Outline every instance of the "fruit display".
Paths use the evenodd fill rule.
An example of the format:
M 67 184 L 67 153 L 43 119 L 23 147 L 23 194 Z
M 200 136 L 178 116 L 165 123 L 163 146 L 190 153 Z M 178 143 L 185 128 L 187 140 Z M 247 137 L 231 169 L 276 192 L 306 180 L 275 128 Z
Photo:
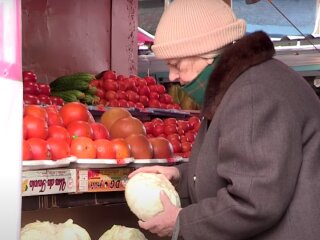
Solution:
M 151 76 L 141 77 L 133 75 L 128 76 L 118 75 L 115 71 L 109 70 L 98 75 L 96 80 L 94 80 L 89 84 L 97 88 L 96 94 L 100 99 L 100 104 L 104 106 L 117 107 L 123 107 L 150 108 L 173 109 L 182 109 L 178 103 L 174 102 L 172 97 L 163 85 L 157 83 L 154 77 Z
M 112 107 L 108 109 L 104 112 L 100 118 L 100 122 L 107 128 L 110 134 L 111 142 L 117 145 L 116 149 L 121 146 L 122 151 L 116 155 L 119 157 L 123 157 L 123 151 L 126 155 L 130 154 L 130 156 L 136 159 L 168 159 L 174 157 L 172 144 L 168 140 L 161 137 L 147 138 L 147 132 L 145 126 L 143 122 L 137 118 L 133 117 L 129 111 L 125 108 Z
M 143 122 L 137 118 L 133 117 L 129 111 L 125 108 L 114 107 L 106 110 L 97 121 L 93 117 L 84 104 L 77 102 L 71 102 L 59 107 L 52 105 L 45 106 L 35 105 L 24 105 L 23 128 L 23 160 L 59 160 L 70 156 L 74 156 L 80 159 L 120 159 L 130 158 L 139 159 L 168 159 L 172 158 L 176 155 L 187 157 L 191 149 L 191 147 L 200 124 L 199 118 L 195 117 L 191 117 L 187 120 L 177 120 L 174 118 L 164 118 L 166 119 L 155 118 L 148 122 Z
M 143 122 L 144 124 L 148 138 L 153 142 L 160 142 L 154 139 L 166 139 L 161 141 L 163 142 L 166 140 L 170 142 L 172 149 L 174 155 L 179 155 L 183 157 L 189 157 L 191 149 L 196 137 L 198 131 L 200 126 L 200 118 L 196 116 L 192 116 L 185 120 L 178 120 L 175 118 L 163 118 L 165 119 L 158 118 L 154 118 L 150 121 Z M 164 154 L 165 150 L 162 149 L 158 151 L 162 154 Z M 156 145 L 161 145 L 160 143 Z M 167 151 L 171 151 L 167 149 Z
M 23 130 L 23 160 L 56 160 L 72 156 L 80 158 L 97 158 L 97 149 L 99 149 L 98 157 L 106 157 L 100 152 L 109 152 L 110 158 L 115 158 L 116 154 L 113 150 L 103 150 L 103 148 L 109 147 L 109 133 L 103 124 L 96 122 L 84 104 L 77 102 L 65 103 L 61 108 L 51 105 L 47 106 L 33 105 L 24 105 Z M 105 144 L 95 142 L 101 139 L 104 139 Z
M 49 84 L 39 83 L 37 81 L 37 76 L 34 72 L 30 71 L 23 71 L 22 76 L 23 74 L 23 102 L 26 104 L 35 104 L 40 105 L 38 104 L 47 105 L 56 105 L 60 106 L 64 104 L 64 100 L 58 96 L 53 96 L 51 93 L 51 89 Z

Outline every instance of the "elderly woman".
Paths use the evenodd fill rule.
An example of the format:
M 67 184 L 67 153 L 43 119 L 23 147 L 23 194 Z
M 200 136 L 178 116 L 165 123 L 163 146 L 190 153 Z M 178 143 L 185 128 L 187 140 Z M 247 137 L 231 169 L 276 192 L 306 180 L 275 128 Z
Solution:
M 245 21 L 236 18 L 229 6 L 220 0 L 176 0 L 165 10 L 157 28 L 153 50 L 156 56 L 168 63 L 170 80 L 179 80 L 186 92 L 202 106 L 202 123 L 188 163 L 172 167 L 156 166 L 141 168 L 132 173 L 129 178 L 138 172 L 163 173 L 169 180 L 176 181 L 180 197 L 189 200 L 189 204 L 179 209 L 172 205 L 165 194 L 160 195 L 165 210 L 146 222 L 139 221 L 139 226 L 161 236 L 170 236 L 177 233 L 185 240 L 243 239 L 266 240 L 316 240 L 320 239 L 320 102 L 314 92 L 305 80 L 283 63 L 273 58 L 275 52 L 272 42 L 264 32 L 256 32 L 245 36 Z

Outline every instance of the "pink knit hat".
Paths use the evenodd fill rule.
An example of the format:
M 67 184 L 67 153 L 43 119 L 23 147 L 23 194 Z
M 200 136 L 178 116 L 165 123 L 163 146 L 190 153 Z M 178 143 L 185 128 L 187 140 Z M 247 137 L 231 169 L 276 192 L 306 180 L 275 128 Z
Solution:
M 227 45 L 240 38 L 245 34 L 246 26 L 245 20 L 237 19 L 230 7 L 226 3 L 221 0 L 174 0 L 164 12 L 161 18 L 156 31 L 154 44 L 152 49 L 157 58 L 164 59 L 177 58 L 200 55 L 215 51 Z

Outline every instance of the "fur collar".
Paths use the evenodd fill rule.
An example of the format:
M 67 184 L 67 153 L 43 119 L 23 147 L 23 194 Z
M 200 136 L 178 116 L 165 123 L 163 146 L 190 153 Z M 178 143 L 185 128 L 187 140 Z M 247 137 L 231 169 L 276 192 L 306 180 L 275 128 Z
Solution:
M 250 67 L 261 63 L 272 58 L 275 52 L 273 44 L 268 35 L 261 31 L 259 31 L 245 36 L 227 48 L 222 54 L 217 65 L 210 78 L 205 94 L 204 104 L 202 110 L 202 115 L 207 119 L 211 120 L 221 101 L 224 95 L 233 82 L 245 71 Z

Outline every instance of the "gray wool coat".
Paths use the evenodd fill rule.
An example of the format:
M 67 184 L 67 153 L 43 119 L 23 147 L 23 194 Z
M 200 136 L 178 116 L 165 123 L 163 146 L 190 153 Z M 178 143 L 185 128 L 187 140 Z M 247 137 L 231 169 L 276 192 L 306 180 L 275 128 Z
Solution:
M 182 177 L 179 188 L 180 196 L 189 200 L 190 204 L 179 211 L 178 222 L 181 236 L 186 240 L 236 240 L 241 239 L 264 240 L 320 240 L 320 101 L 308 83 L 294 71 L 278 60 L 273 59 L 274 47 L 268 36 L 262 32 L 257 32 L 244 37 L 224 51 L 218 64 L 209 81 L 202 113 L 204 117 L 188 163 L 178 166 Z

